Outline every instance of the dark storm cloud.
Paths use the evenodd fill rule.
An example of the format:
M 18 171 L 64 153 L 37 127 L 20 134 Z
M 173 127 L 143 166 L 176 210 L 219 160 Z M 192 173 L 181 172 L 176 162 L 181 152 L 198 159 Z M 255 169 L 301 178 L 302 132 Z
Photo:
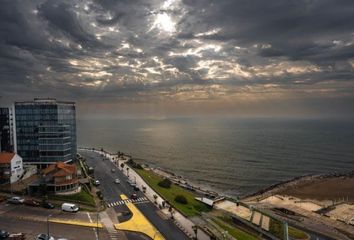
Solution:
M 247 46 L 254 44 L 270 44 L 272 48 L 259 51 L 261 56 L 272 57 L 286 56 L 297 60 L 300 59 L 321 60 L 321 55 L 318 53 L 328 52 L 330 55 L 335 54 L 339 51 L 345 51 L 346 46 L 333 48 L 333 40 L 353 41 L 354 17 L 354 2 L 349 0 L 339 2 L 327 0 L 322 1 L 310 0 L 268 1 L 257 0 L 253 1 L 239 0 L 240 1 L 228 0 L 215 2 L 207 1 L 184 1 L 190 8 L 190 12 L 193 17 L 182 22 L 185 28 L 190 27 L 190 31 L 181 33 L 181 37 L 193 37 L 193 32 L 197 29 L 206 29 L 210 26 L 223 29 L 220 33 L 208 36 L 204 38 L 223 41 L 236 40 L 239 44 Z M 349 56 L 337 55 L 338 59 L 347 60 Z M 200 21 L 201 18 L 208 21 Z M 354 57 L 350 53 L 350 57 Z
M 76 13 L 72 10 L 72 6 L 68 4 L 64 3 L 58 3 L 58 1 L 49 1 L 40 5 L 38 8 L 40 16 L 41 16 L 52 25 L 52 31 L 60 31 L 64 34 L 71 38 L 78 43 L 85 45 L 87 44 L 92 46 L 98 45 L 98 42 L 94 36 L 85 31 L 83 27 L 77 18 Z
M 0 94 L 14 100 L 19 93 L 25 92 L 24 97 L 32 97 L 44 92 L 52 95 L 81 99 L 86 99 L 93 96 L 110 101 L 122 99 L 126 101 L 148 101 L 152 99 L 193 99 L 197 101 L 236 98 L 242 93 L 258 95 L 259 90 L 287 94 L 300 91 L 320 96 L 353 95 L 354 77 L 354 2 L 350 0 L 337 1 L 331 0 L 291 0 L 287 1 L 239 0 L 154 0 L 124 1 L 108 0 L 81 1 L 61 0 L 35 0 L 29 1 L 5 0 L 0 3 Z

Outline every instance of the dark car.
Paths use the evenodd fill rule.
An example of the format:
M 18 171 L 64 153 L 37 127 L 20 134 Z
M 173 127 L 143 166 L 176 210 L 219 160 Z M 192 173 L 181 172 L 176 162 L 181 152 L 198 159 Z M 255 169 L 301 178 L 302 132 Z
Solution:
M 9 232 L 8 232 L 4 230 L 0 230 L 0 239 L 7 239 L 9 236 Z
M 53 209 L 56 207 L 51 203 L 47 202 L 43 202 L 45 203 L 42 203 L 42 207 L 48 209 Z
M 40 206 L 40 203 L 32 199 L 26 199 L 24 202 L 25 205 L 36 207 Z
M 132 200 L 136 200 L 138 198 L 137 195 L 138 194 L 132 194 L 131 197 Z
M 133 188 L 135 191 L 139 191 L 140 190 L 139 187 L 135 186 L 133 186 Z

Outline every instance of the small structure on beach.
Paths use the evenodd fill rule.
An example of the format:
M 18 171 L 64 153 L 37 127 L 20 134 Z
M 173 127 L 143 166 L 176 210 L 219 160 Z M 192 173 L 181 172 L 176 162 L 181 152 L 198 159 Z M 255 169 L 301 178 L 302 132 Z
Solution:
M 221 197 L 213 199 L 208 198 L 204 197 L 196 197 L 195 199 L 206 204 L 207 205 L 211 207 L 213 207 L 215 203 L 222 201 L 226 198 L 222 197 Z

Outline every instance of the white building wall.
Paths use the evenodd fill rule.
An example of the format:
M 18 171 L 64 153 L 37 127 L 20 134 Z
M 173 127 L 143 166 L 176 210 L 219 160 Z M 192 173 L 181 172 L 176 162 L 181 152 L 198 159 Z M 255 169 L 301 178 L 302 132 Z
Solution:
M 12 125 L 13 139 L 14 153 L 17 153 L 17 141 L 16 126 L 16 122 L 15 115 L 16 117 L 15 110 L 15 105 L 14 102 L 10 108 L 12 109 Z
M 11 161 L 11 180 L 10 178 L 11 183 L 13 183 L 19 180 L 23 174 L 24 170 L 23 169 L 23 163 L 22 159 L 19 155 L 15 154 L 15 155 Z

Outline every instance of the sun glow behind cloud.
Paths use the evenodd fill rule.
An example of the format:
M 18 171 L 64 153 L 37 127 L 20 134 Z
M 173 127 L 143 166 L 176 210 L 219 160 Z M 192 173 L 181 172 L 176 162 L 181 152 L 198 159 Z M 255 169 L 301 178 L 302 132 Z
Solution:
M 172 33 L 176 31 L 175 23 L 170 16 L 166 13 L 158 13 L 156 17 L 151 29 L 155 29 L 155 28 L 168 33 Z

